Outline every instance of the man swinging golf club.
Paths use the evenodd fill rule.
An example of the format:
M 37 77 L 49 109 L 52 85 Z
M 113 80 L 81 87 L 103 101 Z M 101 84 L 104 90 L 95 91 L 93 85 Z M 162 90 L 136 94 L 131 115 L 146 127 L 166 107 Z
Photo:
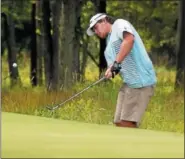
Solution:
M 88 27 L 87 32 L 88 36 L 96 35 L 100 38 L 105 39 L 106 37 L 106 48 L 104 52 L 108 67 L 105 73 L 105 77 L 108 79 L 114 77 L 118 72 L 124 81 L 122 86 L 118 94 L 116 109 L 114 117 L 114 122 L 116 126 L 125 127 L 138 127 L 142 117 L 146 109 L 150 99 L 153 95 L 154 90 L 154 86 L 156 83 L 156 77 L 153 65 L 147 53 L 144 45 L 139 35 L 131 23 L 123 19 L 119 19 L 115 20 L 111 17 L 103 13 L 99 13 L 95 15 L 90 19 L 89 29 Z

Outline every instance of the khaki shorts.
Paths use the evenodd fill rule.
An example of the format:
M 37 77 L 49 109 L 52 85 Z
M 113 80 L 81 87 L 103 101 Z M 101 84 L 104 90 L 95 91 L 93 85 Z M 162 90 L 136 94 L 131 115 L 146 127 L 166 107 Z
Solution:
M 120 89 L 118 96 L 115 114 L 114 119 L 114 123 L 118 123 L 121 120 L 123 120 L 137 122 L 137 125 L 139 125 L 139 123 L 146 109 L 150 99 L 153 95 L 154 91 L 154 86 L 150 86 L 139 88 L 131 88 L 129 87 L 125 84 L 123 84 L 123 85 Z

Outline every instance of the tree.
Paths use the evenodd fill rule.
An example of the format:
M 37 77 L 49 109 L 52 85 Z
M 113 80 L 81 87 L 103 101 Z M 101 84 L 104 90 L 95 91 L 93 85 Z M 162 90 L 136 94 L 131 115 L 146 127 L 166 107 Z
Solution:
M 106 59 L 105 58 L 104 53 L 106 46 L 106 41 L 107 40 L 103 39 L 98 40 L 100 41 L 100 45 L 99 56 L 99 75 L 100 77 L 102 73 L 107 67 Z M 96 13 L 106 13 L 106 0 L 94 0 L 95 7 Z
M 15 47 L 17 51 L 16 51 L 19 56 L 20 54 L 23 49 L 30 50 L 31 29 L 32 27 L 30 19 L 32 7 L 31 6 L 32 2 L 30 1 L 25 1 L 21 0 L 13 1 L 14 8 L 10 11 L 9 5 L 13 5 L 11 1 L 3 0 L 1 2 L 1 8 L 2 13 L 7 15 L 11 13 L 14 24 L 15 43 L 16 43 Z M 4 41 L 4 39 L 2 39 L 2 44 Z M 5 50 L 7 47 L 8 46 L 5 46 Z
M 5 13 L 1 13 L 1 56 L 5 55 L 4 54 L 4 52 L 7 46 L 6 47 L 7 40 L 6 42 L 7 38 L 7 34 L 6 36 L 7 30 L 6 29 L 8 28 L 7 19 L 7 15 Z
M 61 0 L 59 1 L 60 0 L 55 0 L 52 6 L 52 11 L 53 27 L 53 62 L 52 60 L 53 67 L 53 71 L 51 72 L 52 74 L 51 89 L 54 90 L 60 89 L 59 88 L 59 65 L 60 49 L 59 51 L 60 47 L 60 42 L 59 35 L 60 35 L 59 31 L 60 23 L 58 22 L 60 22 L 59 18 L 60 20 L 61 9 L 61 5 L 62 1 Z
M 43 27 L 42 23 L 43 21 L 41 20 L 42 16 L 42 14 L 41 1 L 39 0 L 40 1 L 36 1 L 36 41 L 37 45 L 36 43 L 37 49 L 37 76 L 38 84 L 40 87 L 43 83 L 43 78 L 42 80 L 43 72 L 43 53 L 44 55 L 43 50 L 44 39 L 42 35 L 43 31 Z
M 178 31 L 177 35 L 178 33 L 177 48 L 177 70 L 176 77 L 175 88 L 182 87 L 184 84 L 184 67 L 185 51 L 185 26 L 184 28 L 185 22 L 185 1 L 183 0 L 181 0 L 180 3 L 180 11 L 179 18 Z
M 32 86 L 37 86 L 37 44 L 36 40 L 37 42 L 36 35 L 36 19 L 35 21 L 36 13 L 36 3 L 33 3 L 32 6 L 32 11 L 31 15 L 32 19 L 32 32 L 31 36 L 32 34 L 31 43 L 31 54 L 30 58 L 31 62 L 31 69 L 30 74 L 31 82 Z
M 81 9 L 82 1 L 80 0 L 62 0 L 61 6 L 62 4 L 62 6 L 60 18 L 60 33 L 59 37 L 60 45 L 60 61 L 59 66 L 60 76 L 59 74 L 60 83 L 61 87 L 70 88 L 74 83 L 74 82 L 78 80 L 78 77 L 80 73 L 79 71 L 80 69 L 79 60 L 79 49 L 80 44 L 78 32 L 79 24 L 79 14 Z
M 96 44 L 97 43 L 100 41 L 96 41 L 99 39 L 94 39 L 94 42 L 92 43 L 89 36 L 86 34 L 86 30 L 89 24 L 89 21 L 92 15 L 94 15 L 95 5 L 90 1 L 86 0 L 84 0 L 82 6 L 81 14 L 80 21 L 81 19 L 80 25 L 81 29 L 80 27 L 81 36 L 80 40 L 81 48 L 80 46 L 81 58 L 80 65 L 81 81 L 84 81 L 85 77 L 85 72 L 87 64 L 88 57 L 92 58 L 91 59 L 96 65 L 99 69 L 99 64 L 97 57 L 99 58 L 99 54 L 96 53 L 99 51 Z M 95 55 L 96 54 L 98 55 Z
M 51 26 L 50 17 L 51 19 L 50 12 L 51 14 L 50 5 L 50 1 L 48 0 L 41 0 L 42 12 L 42 20 L 43 30 L 42 34 L 44 43 L 42 46 L 43 48 L 44 58 L 45 76 L 45 82 L 47 86 L 48 89 L 50 89 L 51 79 L 52 81 L 52 76 L 51 72 L 53 71 L 52 60 L 53 62 L 53 51 L 51 29 L 52 29 Z
M 8 7 L 9 7 L 9 11 L 6 18 L 5 19 L 6 37 L 8 52 L 8 58 L 9 70 L 11 82 L 11 86 L 20 85 L 21 83 L 19 76 L 18 70 L 18 66 L 12 64 L 17 64 L 16 50 L 15 45 L 15 38 L 14 21 L 12 15 L 14 7 L 15 4 L 13 0 L 11 2 L 10 0 Z

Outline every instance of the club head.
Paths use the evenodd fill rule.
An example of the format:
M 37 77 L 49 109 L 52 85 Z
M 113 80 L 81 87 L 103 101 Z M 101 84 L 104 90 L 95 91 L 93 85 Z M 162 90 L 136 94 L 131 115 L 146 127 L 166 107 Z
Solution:
M 49 106 L 46 106 L 47 109 L 52 110 L 53 110 L 53 108 Z

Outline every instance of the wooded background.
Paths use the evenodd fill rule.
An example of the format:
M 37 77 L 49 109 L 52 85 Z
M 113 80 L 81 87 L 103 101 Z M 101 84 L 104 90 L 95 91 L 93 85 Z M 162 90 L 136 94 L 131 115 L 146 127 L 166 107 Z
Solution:
M 35 1 L 21 0 L 1 0 L 1 56 L 7 55 L 8 59 L 9 73 L 11 81 L 11 87 L 17 85 L 21 85 L 21 74 L 19 74 L 19 67 L 18 58 L 21 63 L 21 58 L 24 53 L 30 58 L 30 81 L 33 87 L 43 85 L 49 90 L 58 90 L 64 88 L 71 88 L 75 82 L 84 82 L 84 73 L 89 61 L 94 62 L 99 69 L 99 77 L 101 77 L 106 67 L 106 62 L 104 56 L 105 40 L 100 40 L 96 37 L 87 37 L 86 32 L 91 16 L 98 12 L 104 12 L 116 18 L 122 18 L 131 22 L 139 33 L 145 44 L 147 51 L 155 65 L 159 65 L 161 60 L 163 65 L 169 68 L 174 67 L 177 69 L 175 87 L 184 87 L 184 65 L 185 43 L 185 0 L 175 1 L 156 0 L 144 1 L 128 1 L 124 0 L 120 1 L 114 0 L 39 0 Z M 18 67 L 13 67 L 12 63 L 18 63 Z

